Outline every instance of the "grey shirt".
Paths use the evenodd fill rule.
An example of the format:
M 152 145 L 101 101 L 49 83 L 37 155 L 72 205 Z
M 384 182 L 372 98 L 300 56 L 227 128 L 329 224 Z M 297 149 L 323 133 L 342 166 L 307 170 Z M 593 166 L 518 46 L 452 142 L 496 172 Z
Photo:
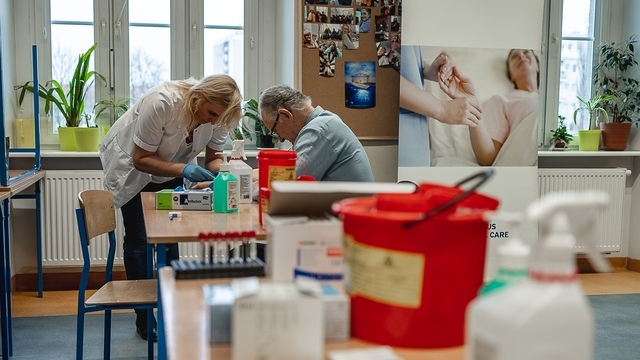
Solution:
M 304 174 L 309 175 L 320 181 L 358 181 L 373 182 L 373 176 L 368 157 L 362 145 L 350 128 L 336 115 L 317 106 L 307 120 L 294 142 L 294 148 L 298 157 L 296 168 L 296 177 Z

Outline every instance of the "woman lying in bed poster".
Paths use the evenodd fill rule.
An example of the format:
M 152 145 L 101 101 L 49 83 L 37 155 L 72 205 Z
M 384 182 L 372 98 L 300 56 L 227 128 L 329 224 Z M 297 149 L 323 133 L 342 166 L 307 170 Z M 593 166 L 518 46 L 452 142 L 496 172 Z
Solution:
M 471 145 L 478 164 L 482 166 L 531 166 L 537 164 L 537 116 L 539 96 L 538 92 L 539 84 L 539 60 L 532 50 L 522 49 L 512 49 L 509 53 L 506 61 L 508 78 L 515 88 L 502 95 L 495 95 L 484 102 L 482 109 L 482 117 L 477 127 L 469 127 Z M 446 79 L 439 78 L 441 89 L 452 98 L 464 97 L 476 97 L 476 91 L 470 79 L 464 76 L 455 67 L 450 78 Z

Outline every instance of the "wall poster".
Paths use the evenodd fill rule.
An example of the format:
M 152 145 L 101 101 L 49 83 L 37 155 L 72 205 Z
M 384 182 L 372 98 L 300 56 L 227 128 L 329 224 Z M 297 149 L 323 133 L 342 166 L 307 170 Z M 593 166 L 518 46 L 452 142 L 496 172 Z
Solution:
M 452 184 L 489 166 L 494 169 L 494 177 L 479 190 L 500 200 L 500 211 L 521 212 L 538 197 L 537 151 L 538 136 L 537 131 L 538 118 L 542 115 L 539 86 L 544 0 L 495 0 L 491 1 L 463 0 L 440 1 L 430 0 L 404 0 L 403 5 L 399 103 L 398 180 Z M 488 250 L 484 278 L 490 278 L 495 270 L 495 248 L 509 236 L 511 229 L 499 221 L 492 221 L 488 230 Z M 525 240 L 536 241 L 537 227 L 527 224 L 521 233 Z

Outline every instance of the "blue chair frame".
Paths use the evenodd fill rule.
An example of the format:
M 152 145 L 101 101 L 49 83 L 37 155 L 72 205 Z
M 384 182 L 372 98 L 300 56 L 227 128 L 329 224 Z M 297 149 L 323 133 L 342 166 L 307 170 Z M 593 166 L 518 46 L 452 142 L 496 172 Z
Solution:
M 84 261 L 78 294 L 77 336 L 76 359 L 81 360 L 83 356 L 84 324 L 84 315 L 91 312 L 104 311 L 104 359 L 110 359 L 111 327 L 111 316 L 112 310 L 129 309 L 145 309 L 151 313 L 157 306 L 157 281 L 153 279 L 139 280 L 112 281 L 112 277 L 116 246 L 115 230 L 116 226 L 116 215 L 112 193 L 105 190 L 86 190 L 79 193 L 78 198 L 80 202 L 80 207 L 76 208 L 76 215 Z M 108 256 L 105 268 L 105 283 L 95 295 L 107 287 L 117 290 L 117 285 L 122 284 L 130 287 L 147 282 L 145 286 L 153 284 L 153 301 L 149 302 L 148 295 L 143 299 L 139 299 L 139 303 L 127 300 L 123 303 L 118 303 L 123 297 L 108 302 L 97 304 L 87 304 L 91 298 L 86 300 L 85 294 L 88 286 L 91 261 L 89 250 L 90 240 L 102 234 L 108 234 Z M 148 359 L 154 359 L 153 321 L 153 316 L 148 316 L 147 330 L 148 338 Z

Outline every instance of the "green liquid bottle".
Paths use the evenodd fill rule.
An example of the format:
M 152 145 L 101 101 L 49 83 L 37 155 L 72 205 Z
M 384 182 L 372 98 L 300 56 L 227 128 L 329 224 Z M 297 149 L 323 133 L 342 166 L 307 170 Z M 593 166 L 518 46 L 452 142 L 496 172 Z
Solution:
M 239 184 L 238 180 L 230 171 L 230 165 L 227 161 L 225 156 L 223 155 L 224 159 L 222 164 L 220 167 L 220 173 L 214 180 L 213 184 L 214 212 L 219 213 L 228 213 L 237 212 L 239 207 Z

